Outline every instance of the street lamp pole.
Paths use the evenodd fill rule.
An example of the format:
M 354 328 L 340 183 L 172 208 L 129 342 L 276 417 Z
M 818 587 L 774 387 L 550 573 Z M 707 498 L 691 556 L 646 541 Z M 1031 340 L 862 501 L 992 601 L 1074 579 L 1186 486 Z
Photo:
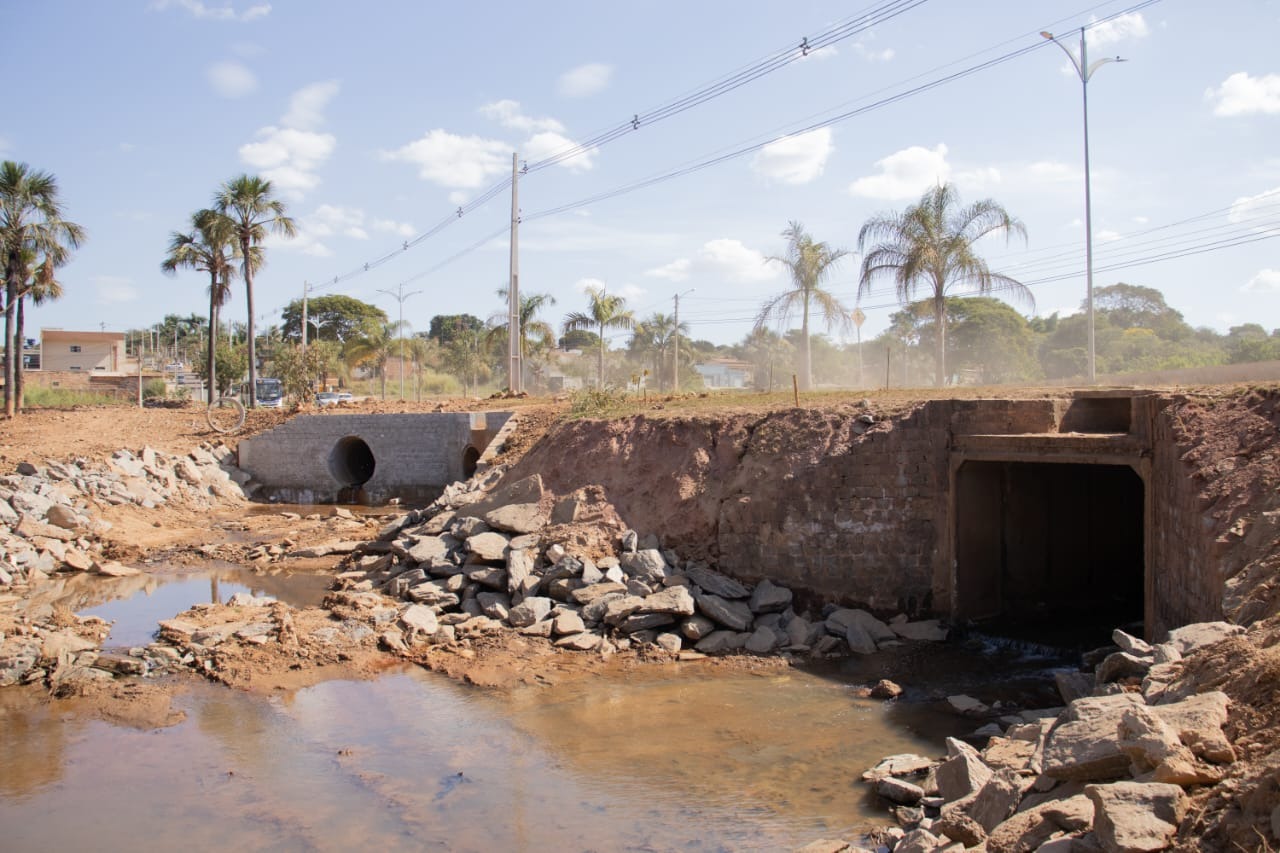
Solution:
M 1087 363 L 1087 378 L 1090 385 L 1096 384 L 1096 354 L 1091 207 L 1091 179 L 1088 122 L 1088 82 L 1099 67 L 1108 63 L 1126 61 L 1119 57 L 1107 57 L 1096 61 L 1090 66 L 1087 56 L 1086 27 L 1080 27 L 1079 58 L 1049 32 L 1041 31 L 1040 35 L 1055 44 L 1067 55 L 1082 83 L 1085 193 L 1086 263 L 1087 291 L 1086 305 L 1088 342 Z
M 672 394 L 679 394 L 679 372 L 678 368 L 680 335 L 679 322 L 679 301 L 681 297 L 691 293 L 695 290 L 691 287 L 688 291 L 674 295 L 673 341 L 674 345 L 672 379 Z
M 377 292 L 386 294 L 396 299 L 399 304 L 399 317 L 397 328 L 400 338 L 398 371 L 400 375 L 400 398 L 403 403 L 405 398 L 404 373 L 404 332 L 403 309 L 404 301 L 414 295 L 421 294 L 421 290 L 408 293 L 403 292 L 403 282 L 396 285 L 396 291 L 380 289 Z

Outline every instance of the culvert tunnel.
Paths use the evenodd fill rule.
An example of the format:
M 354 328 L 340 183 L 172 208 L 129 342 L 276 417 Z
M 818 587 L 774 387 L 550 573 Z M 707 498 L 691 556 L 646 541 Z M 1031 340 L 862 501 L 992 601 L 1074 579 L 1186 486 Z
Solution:
M 370 446 L 359 436 L 350 435 L 344 437 L 337 442 L 329 453 L 328 462 L 329 473 L 341 488 L 358 488 L 372 479 L 376 469 L 376 460 Z
M 1046 462 L 967 461 L 957 470 L 955 502 L 955 616 L 986 622 L 1017 633 L 1030 631 L 1040 638 L 1082 636 L 1140 622 L 1144 619 L 1144 482 L 1129 465 Z

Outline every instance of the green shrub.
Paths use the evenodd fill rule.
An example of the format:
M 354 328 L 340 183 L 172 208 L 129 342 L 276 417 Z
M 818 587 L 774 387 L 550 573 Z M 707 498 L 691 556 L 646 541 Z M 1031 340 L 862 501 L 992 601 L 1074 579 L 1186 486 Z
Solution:
M 23 390 L 24 408 L 70 408 L 78 406 L 107 405 L 136 405 L 136 400 L 123 393 L 116 394 L 100 391 L 91 391 L 82 389 L 52 388 L 29 386 Z
M 165 380 L 160 378 L 153 378 L 145 381 L 143 387 L 143 397 L 144 401 L 151 400 L 164 399 L 167 395 L 167 386 Z
M 602 389 L 590 388 L 576 391 L 571 395 L 569 417 L 606 417 L 626 410 L 628 398 L 624 391 L 610 387 Z

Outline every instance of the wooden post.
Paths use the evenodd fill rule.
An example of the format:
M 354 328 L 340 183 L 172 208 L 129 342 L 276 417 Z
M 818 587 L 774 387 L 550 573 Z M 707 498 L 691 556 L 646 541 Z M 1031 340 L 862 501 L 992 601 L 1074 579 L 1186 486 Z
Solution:
M 797 375 L 793 373 L 792 377 L 793 381 L 793 392 L 795 405 L 798 409 L 799 405 L 798 388 L 798 384 Z
M 890 386 L 891 352 L 890 348 L 886 344 L 886 376 L 885 389 L 888 390 Z

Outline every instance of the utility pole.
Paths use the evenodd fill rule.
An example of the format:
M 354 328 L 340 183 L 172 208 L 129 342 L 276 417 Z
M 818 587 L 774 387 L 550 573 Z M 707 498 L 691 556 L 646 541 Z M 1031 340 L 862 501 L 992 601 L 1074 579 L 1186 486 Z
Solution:
M 513 152 L 510 253 L 509 314 L 508 322 L 509 334 L 509 350 L 508 389 L 512 394 L 523 391 L 521 356 L 520 303 L 519 290 L 518 257 L 518 230 L 519 218 L 518 195 L 518 154 Z
M 852 313 L 851 318 L 855 327 L 857 339 L 858 371 L 858 388 L 863 388 L 863 361 L 860 334 L 860 330 L 865 321 L 866 317 L 865 313 L 858 307 L 856 307 Z
M 397 326 L 400 338 L 399 372 L 400 376 L 400 398 L 402 402 L 405 398 L 404 375 L 404 332 L 403 309 L 404 301 L 414 295 L 421 294 L 421 290 L 408 293 L 403 292 L 404 283 L 398 283 L 395 292 L 381 289 L 377 291 L 396 298 L 399 303 L 399 320 Z
M 679 375 L 678 368 L 680 335 L 679 318 L 679 301 L 681 296 L 694 292 L 693 287 L 683 293 L 674 295 L 673 336 L 674 347 L 673 351 L 672 394 L 679 394 Z
M 308 301 L 309 283 L 304 280 L 301 319 L 301 344 L 304 351 L 308 344 Z

